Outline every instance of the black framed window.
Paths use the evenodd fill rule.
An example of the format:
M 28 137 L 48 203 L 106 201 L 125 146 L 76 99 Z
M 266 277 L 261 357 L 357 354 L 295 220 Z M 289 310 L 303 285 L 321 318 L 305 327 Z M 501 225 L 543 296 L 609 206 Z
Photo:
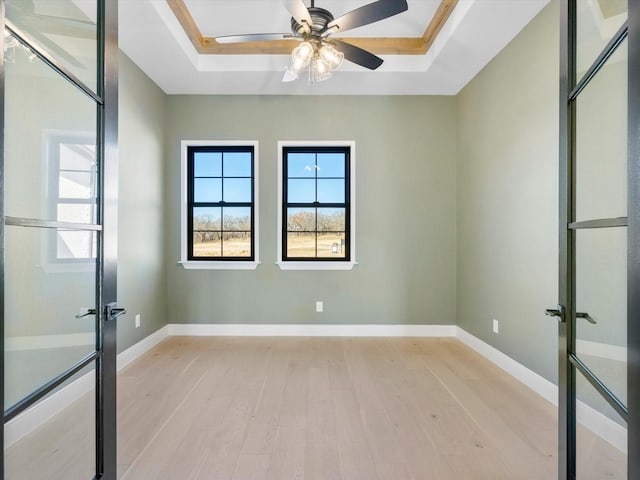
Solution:
M 282 261 L 350 261 L 351 251 L 350 171 L 351 151 L 350 147 L 337 146 L 316 147 L 284 146 L 282 153 L 283 168 L 282 189 Z
M 254 189 L 255 151 L 253 146 L 188 146 L 187 151 L 187 252 L 189 261 L 236 260 L 254 261 L 255 256 L 255 194 Z

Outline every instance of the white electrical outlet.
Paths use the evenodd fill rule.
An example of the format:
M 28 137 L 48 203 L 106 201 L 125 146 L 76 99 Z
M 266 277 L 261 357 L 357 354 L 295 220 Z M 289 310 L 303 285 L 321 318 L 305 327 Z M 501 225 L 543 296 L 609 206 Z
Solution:
M 139 328 L 141 324 L 141 314 L 139 313 L 135 315 L 135 328 Z
M 323 312 L 323 302 L 321 301 L 316 301 L 316 312 L 320 313 Z
M 493 332 L 497 334 L 499 333 L 499 322 L 497 319 L 493 319 L 492 321 L 493 327 Z

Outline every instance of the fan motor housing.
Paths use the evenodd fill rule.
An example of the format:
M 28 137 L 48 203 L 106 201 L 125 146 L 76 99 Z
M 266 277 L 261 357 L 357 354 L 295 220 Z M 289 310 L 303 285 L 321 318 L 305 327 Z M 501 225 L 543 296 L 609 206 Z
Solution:
M 329 23 L 334 20 L 333 14 L 327 10 L 317 7 L 309 7 L 308 11 L 312 20 L 311 31 L 310 36 L 319 36 L 326 28 Z M 291 26 L 292 32 L 296 35 L 302 35 L 306 29 L 304 24 L 299 23 L 293 18 L 291 18 Z

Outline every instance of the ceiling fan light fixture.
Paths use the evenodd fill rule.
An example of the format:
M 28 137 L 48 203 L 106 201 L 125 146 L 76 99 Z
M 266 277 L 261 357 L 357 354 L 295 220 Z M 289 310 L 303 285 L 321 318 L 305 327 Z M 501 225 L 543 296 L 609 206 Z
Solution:
M 311 68 L 312 83 L 320 82 L 326 80 L 332 76 L 332 70 L 330 66 L 324 59 L 317 55 L 313 60 Z
M 327 73 L 330 73 L 332 69 L 331 69 L 329 64 L 322 58 L 318 56 L 314 58 L 313 63 L 313 71 L 321 75 L 323 75 Z
M 331 71 L 335 70 L 340 67 L 342 63 L 344 58 L 344 54 L 336 49 L 330 45 L 323 45 L 319 51 L 319 56 L 323 61 L 327 63 Z
M 291 56 L 292 58 L 292 69 L 299 72 L 300 71 L 309 65 L 311 61 L 314 56 L 314 48 L 312 44 L 305 41 L 293 49 Z

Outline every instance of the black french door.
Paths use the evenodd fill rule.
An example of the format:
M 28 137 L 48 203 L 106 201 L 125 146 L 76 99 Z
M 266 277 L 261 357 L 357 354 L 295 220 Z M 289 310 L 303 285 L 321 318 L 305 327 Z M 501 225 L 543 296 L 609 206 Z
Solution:
M 638 418 L 640 396 L 640 137 L 640 2 L 623 0 L 561 0 L 560 127 L 560 205 L 559 306 L 546 312 L 559 318 L 559 479 L 640 478 L 640 424 Z
M 116 318 L 125 311 L 116 307 L 117 219 L 117 0 L 0 0 L 0 17 L 4 33 L 0 53 L 1 127 L 0 175 L 0 317 L 4 333 L 2 378 L 4 427 L 0 439 L 3 450 L 0 479 L 13 480 L 63 479 L 67 480 L 116 479 Z

